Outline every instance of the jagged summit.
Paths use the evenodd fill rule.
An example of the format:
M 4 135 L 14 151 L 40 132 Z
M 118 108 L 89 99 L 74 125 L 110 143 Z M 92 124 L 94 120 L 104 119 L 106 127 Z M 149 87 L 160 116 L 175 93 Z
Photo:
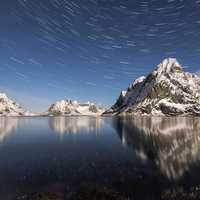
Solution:
M 188 72 L 184 72 L 181 66 L 175 58 L 167 58 L 160 63 L 155 69 L 155 70 L 146 77 L 141 77 L 137 79 L 130 85 L 126 91 L 123 91 L 116 102 L 110 109 L 105 112 L 105 114 L 131 114 L 154 115 L 200 115 L 200 77 L 194 74 Z
M 69 99 L 65 100 L 57 101 L 56 103 L 52 104 L 48 110 L 48 115 L 85 115 L 101 115 L 105 110 L 104 108 L 95 104 L 90 102 L 84 103 L 80 103 L 77 101 L 73 101 Z
M 182 67 L 179 63 L 176 58 L 166 58 L 168 59 L 164 59 L 162 62 L 162 63 L 159 64 L 154 72 L 159 74 L 162 73 L 169 73 L 173 72 L 182 71 Z

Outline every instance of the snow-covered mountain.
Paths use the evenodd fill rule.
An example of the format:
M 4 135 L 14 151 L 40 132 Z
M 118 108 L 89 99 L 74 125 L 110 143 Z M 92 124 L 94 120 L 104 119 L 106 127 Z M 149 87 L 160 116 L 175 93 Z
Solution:
M 52 104 L 48 110 L 48 115 L 52 115 L 56 116 L 61 115 L 95 115 L 101 115 L 105 110 L 104 108 L 93 103 L 88 102 L 86 103 L 80 103 L 76 101 L 68 100 L 62 100 L 60 101 L 59 101 L 54 104 Z
M 29 115 L 29 113 L 24 110 L 21 106 L 14 101 L 7 97 L 8 96 L 4 93 L 0 93 L 0 116 L 20 116 Z
M 184 72 L 181 66 L 175 58 L 168 58 L 158 65 L 155 70 L 146 77 L 141 77 L 137 79 L 130 85 L 126 91 L 122 91 L 119 97 L 114 105 L 108 110 L 103 114 L 108 115 L 121 115 L 128 114 L 135 115 L 133 114 L 150 115 L 167 115 L 171 116 L 176 115 L 191 115 L 200 116 L 200 78 L 198 75 L 192 74 L 188 72 Z

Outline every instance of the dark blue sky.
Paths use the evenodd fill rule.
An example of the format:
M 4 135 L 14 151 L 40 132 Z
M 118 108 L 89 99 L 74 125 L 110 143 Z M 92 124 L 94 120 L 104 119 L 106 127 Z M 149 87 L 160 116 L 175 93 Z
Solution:
M 195 72 L 199 71 L 200 45 L 200 0 L 103 0 L 8 0 L 0 3 L 0 71 L 1 75 L 0 90 L 6 92 L 27 108 L 36 111 L 46 110 L 49 104 L 60 99 L 69 98 L 81 101 L 92 101 L 110 106 L 114 102 L 121 90 L 126 88 L 136 77 L 148 74 L 164 57 L 176 57 L 181 64 L 185 67 L 187 71 Z

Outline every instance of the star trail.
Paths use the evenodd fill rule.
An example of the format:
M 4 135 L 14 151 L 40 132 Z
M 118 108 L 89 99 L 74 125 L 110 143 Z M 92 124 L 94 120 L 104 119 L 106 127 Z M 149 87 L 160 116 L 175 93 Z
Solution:
M 1 80 L 0 89 L 15 98 L 27 108 L 34 108 L 35 111 L 45 110 L 53 102 L 58 99 L 69 98 L 81 101 L 93 101 L 108 106 L 112 104 L 121 90 L 125 88 L 138 76 L 145 75 L 149 72 L 165 57 L 176 57 L 186 70 L 192 72 L 199 72 L 200 45 L 200 0 L 92 0 L 18 0 L 14 1 L 8 0 L 1 3 L 0 10 L 0 66 Z

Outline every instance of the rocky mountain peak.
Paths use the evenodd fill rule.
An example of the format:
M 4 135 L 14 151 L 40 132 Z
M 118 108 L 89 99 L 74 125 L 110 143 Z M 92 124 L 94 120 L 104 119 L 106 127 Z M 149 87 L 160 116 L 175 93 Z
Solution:
M 194 74 L 188 72 L 184 72 L 181 66 L 175 58 L 167 58 L 160 63 L 153 72 L 148 75 L 147 78 L 141 77 L 135 80 L 128 88 L 125 93 L 123 92 L 124 95 L 120 94 L 120 95 L 116 102 L 110 109 L 106 111 L 106 114 L 131 114 L 154 115 L 200 115 L 200 77 Z
M 159 64 L 154 72 L 155 73 L 159 73 L 157 74 L 164 73 L 178 72 L 182 71 L 182 67 L 179 63 L 176 58 L 167 58 L 165 59 Z

